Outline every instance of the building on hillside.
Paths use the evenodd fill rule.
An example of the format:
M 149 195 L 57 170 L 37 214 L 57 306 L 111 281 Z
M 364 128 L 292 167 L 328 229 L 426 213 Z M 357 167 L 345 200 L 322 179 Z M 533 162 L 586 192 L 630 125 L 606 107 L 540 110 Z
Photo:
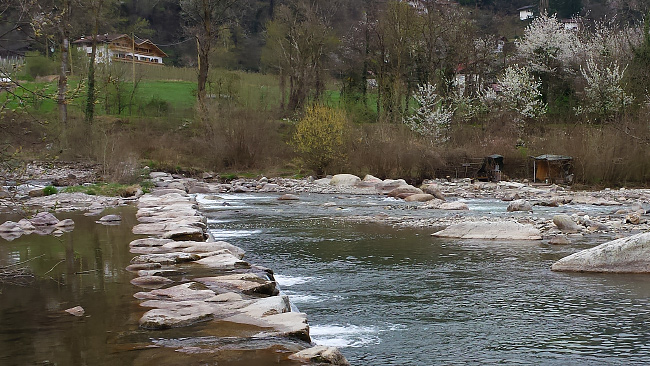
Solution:
M 97 35 L 97 46 L 96 63 L 127 62 L 133 62 L 141 64 L 163 64 L 163 58 L 167 57 L 166 53 L 164 52 L 150 40 L 146 39 L 132 38 L 125 34 L 105 34 L 101 35 Z M 90 57 L 92 46 L 92 36 L 87 36 L 79 39 L 73 42 L 79 49 L 85 51 Z
M 533 5 L 528 5 L 530 6 L 525 6 L 518 9 L 516 10 L 519 11 L 520 20 L 524 21 L 530 19 L 534 18 L 534 12 L 535 6 Z
M 576 18 L 572 18 L 574 19 L 564 19 L 560 20 L 565 30 L 581 31 L 584 27 L 582 19 Z

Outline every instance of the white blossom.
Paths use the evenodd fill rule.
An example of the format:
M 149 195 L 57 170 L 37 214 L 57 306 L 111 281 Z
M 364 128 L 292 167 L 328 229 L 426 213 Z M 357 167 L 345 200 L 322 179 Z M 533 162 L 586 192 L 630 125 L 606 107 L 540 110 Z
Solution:
M 532 76 L 527 68 L 514 65 L 507 68 L 502 76 L 498 78 L 498 86 L 501 92 L 497 93 L 489 89 L 483 93 L 482 98 L 486 103 L 498 103 L 511 110 L 515 111 L 523 117 L 528 118 L 536 118 L 541 116 L 546 113 L 546 104 L 542 102 L 541 86 L 541 82 Z
M 565 67 L 575 60 L 582 50 L 581 44 L 575 31 L 569 29 L 565 29 L 562 23 L 554 16 L 541 15 L 533 20 L 531 24 L 526 28 L 523 39 L 517 44 L 519 56 L 523 58 L 528 64 L 531 70 L 535 72 L 556 72 Z
M 429 137 L 436 142 L 444 142 L 448 140 L 448 131 L 450 127 L 453 114 L 453 110 L 443 104 L 439 96 L 436 92 L 436 86 L 431 84 L 418 85 L 418 89 L 413 96 L 419 105 L 412 115 L 406 117 L 402 120 L 411 130 L 421 135 Z
M 591 58 L 587 61 L 585 69 L 581 67 L 581 73 L 586 82 L 585 93 L 585 102 L 583 107 L 577 110 L 578 114 L 584 112 L 594 114 L 602 118 L 608 118 L 621 111 L 632 103 L 633 98 L 625 92 L 622 85 L 622 81 L 626 67 L 621 68 L 617 63 L 613 62 L 606 66 L 597 63 Z

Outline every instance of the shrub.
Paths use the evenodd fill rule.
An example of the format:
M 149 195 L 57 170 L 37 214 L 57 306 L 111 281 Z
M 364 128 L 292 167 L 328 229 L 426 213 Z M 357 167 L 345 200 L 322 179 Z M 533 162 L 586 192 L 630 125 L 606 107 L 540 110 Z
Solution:
M 35 51 L 33 52 L 28 52 L 26 56 L 26 71 L 28 75 L 32 77 L 43 76 L 49 75 L 56 74 L 56 69 L 57 67 L 56 62 L 46 57 Z
M 45 187 L 44 186 L 43 193 L 46 196 L 53 195 L 58 193 L 58 189 L 55 187 L 50 185 Z
M 313 170 L 317 175 L 322 176 L 330 165 L 338 159 L 342 159 L 346 156 L 343 149 L 345 142 L 347 120 L 342 111 L 320 105 L 316 105 L 308 109 L 307 113 L 303 119 L 298 123 L 292 140 L 294 147 L 300 158 L 307 168 Z

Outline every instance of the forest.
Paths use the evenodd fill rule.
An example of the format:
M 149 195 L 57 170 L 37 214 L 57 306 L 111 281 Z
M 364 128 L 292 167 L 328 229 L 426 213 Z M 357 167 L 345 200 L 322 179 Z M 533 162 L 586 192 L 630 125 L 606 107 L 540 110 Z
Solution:
M 513 178 L 528 178 L 532 155 L 557 154 L 574 156 L 575 182 L 592 186 L 605 185 L 646 184 L 650 176 L 648 158 L 650 98 L 650 31 L 647 17 L 650 2 L 606 0 L 481 1 L 291 0 L 138 0 L 2 0 L 0 11 L 0 50 L 2 75 L 11 80 L 0 93 L 3 162 L 19 156 L 26 159 L 91 159 L 104 165 L 108 179 L 128 180 L 142 164 L 179 172 L 212 171 L 233 175 L 323 175 L 344 172 L 414 180 L 459 175 L 459 167 L 494 153 L 505 156 L 504 173 Z M 164 67 L 97 62 L 97 41 L 88 55 L 76 49 L 74 41 L 87 35 L 124 34 L 156 43 L 165 53 Z M 520 17 L 521 8 L 531 8 L 534 14 L 525 20 Z

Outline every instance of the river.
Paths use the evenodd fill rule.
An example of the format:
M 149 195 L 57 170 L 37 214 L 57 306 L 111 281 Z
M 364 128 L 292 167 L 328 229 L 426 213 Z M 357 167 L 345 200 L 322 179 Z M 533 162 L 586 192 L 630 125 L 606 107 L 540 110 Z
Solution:
M 398 229 L 376 224 L 361 224 L 343 220 L 347 216 L 384 214 L 420 218 L 436 215 L 480 215 L 499 219 L 505 215 L 505 203 L 493 200 L 469 200 L 470 211 L 457 213 L 434 210 L 413 210 L 405 202 L 373 196 L 300 195 L 299 201 L 278 201 L 276 195 L 243 194 L 215 197 L 200 195 L 196 198 L 209 223 L 211 234 L 247 250 L 246 260 L 273 269 L 283 292 L 289 295 L 295 307 L 308 314 L 312 338 L 318 344 L 338 346 L 353 365 L 545 364 L 549 365 L 644 364 L 650 362 L 650 282 L 647 275 L 566 274 L 550 272 L 550 265 L 557 259 L 609 239 L 605 237 L 586 237 L 567 246 L 552 246 L 544 242 L 508 242 L 444 240 L 430 237 L 434 229 Z M 11 241 L 0 240 L 0 266 L 25 261 L 39 278 L 29 286 L 0 285 L 0 365 L 80 365 L 147 364 L 151 342 L 164 343 L 162 339 L 177 339 L 174 332 L 153 333 L 137 329 L 137 321 L 144 311 L 132 296 L 136 290 L 129 282 L 133 275 L 123 270 L 133 255 L 128 252 L 128 243 L 134 238 L 129 229 L 135 222 L 133 207 L 115 211 L 124 215 L 123 225 L 104 227 L 80 213 L 57 216 L 75 219 L 75 230 L 60 237 L 30 235 Z M 569 206 L 536 209 L 535 215 L 549 216 L 557 212 L 603 213 L 607 208 Z M 81 304 L 86 308 L 86 317 L 74 318 L 61 310 Z M 172 352 L 167 364 L 184 358 Z

